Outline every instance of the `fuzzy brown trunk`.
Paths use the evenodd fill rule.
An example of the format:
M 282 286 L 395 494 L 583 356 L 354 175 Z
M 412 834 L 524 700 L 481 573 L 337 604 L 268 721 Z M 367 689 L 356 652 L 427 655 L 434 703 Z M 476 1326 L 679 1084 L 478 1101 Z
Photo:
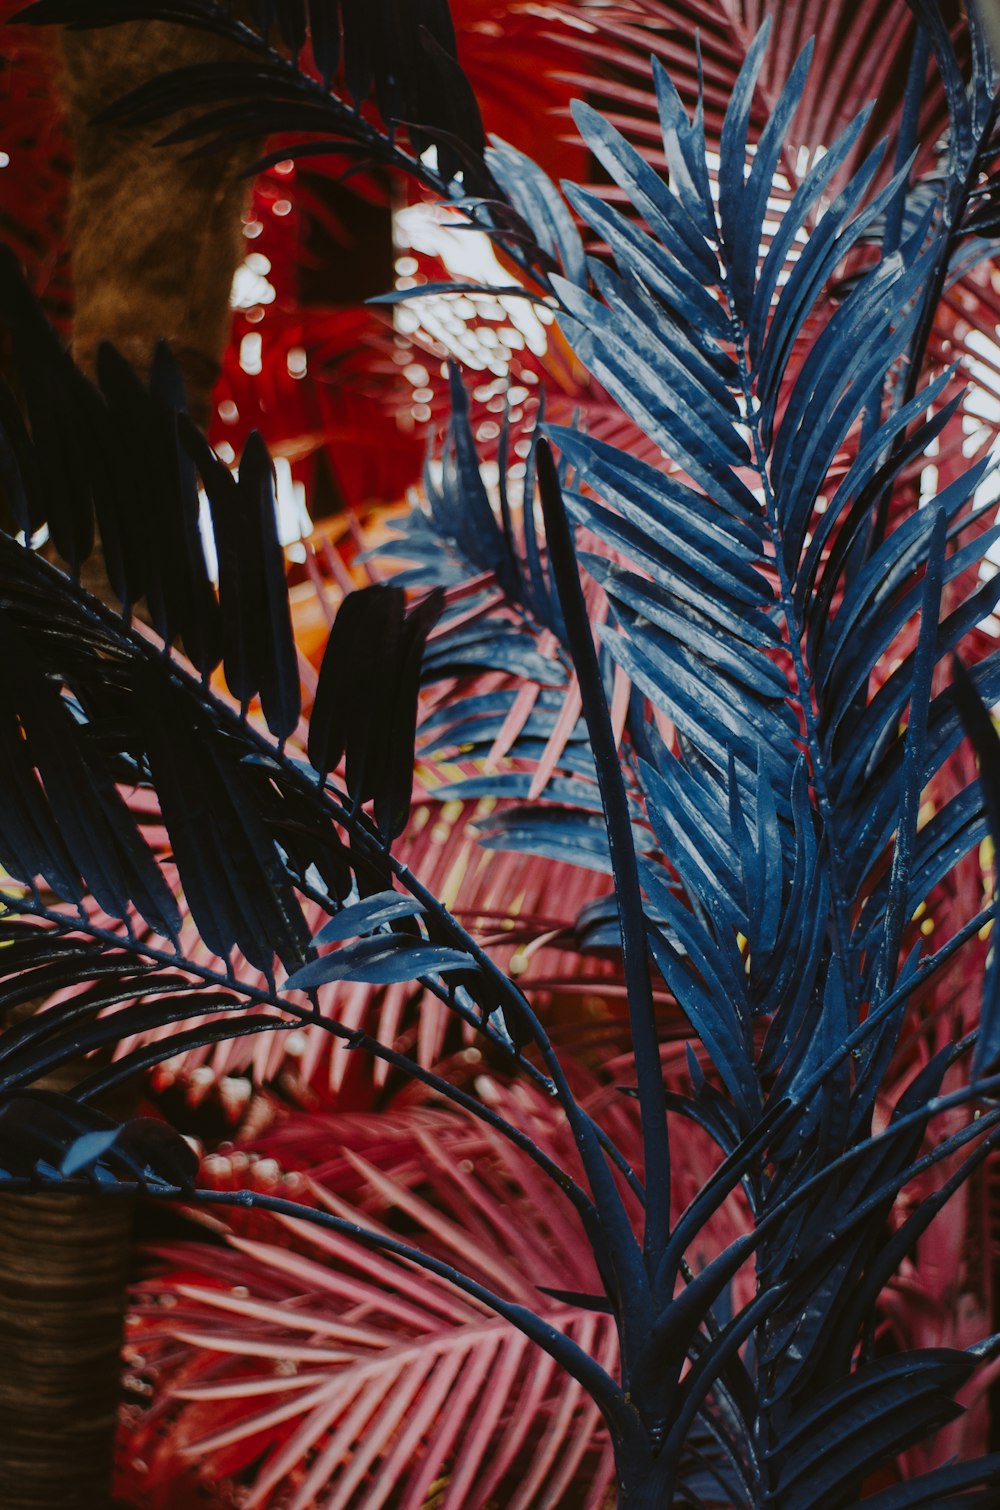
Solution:
M 0 1505 L 9 1510 L 104 1510 L 111 1502 L 112 1462 L 120 1383 L 120 1351 L 133 1213 L 127 1203 L 86 1197 L 40 1194 L 0 1199 L 0 1329 L 3 1363 L 0 1373 Z
M 130 1255 L 132 1208 L 128 1202 L 54 1193 L 0 1197 L 0 1505 L 5 1510 L 104 1510 L 111 1502 L 114 1440 L 120 1389 L 120 1355 Z M 84 1075 L 84 1064 L 64 1066 L 38 1083 L 47 1090 L 66 1092 Z M 127 1090 L 102 1108 L 114 1117 L 128 1115 L 130 1094 Z
M 198 32 L 150 22 L 64 35 L 64 91 L 76 156 L 71 202 L 71 236 L 75 293 L 74 354 L 84 370 L 92 370 L 100 340 L 109 339 L 144 375 L 157 340 L 169 340 L 186 380 L 190 412 L 204 423 L 228 333 L 230 281 L 243 253 L 241 214 L 248 191 L 235 166 L 219 156 L 185 163 L 180 151 L 156 149 L 152 143 L 170 127 L 118 130 L 88 124 L 95 113 L 149 76 L 224 53 L 224 43 Z M 0 1507 L 9 1510 L 104 1510 L 111 1504 L 114 1439 L 120 1391 L 120 1355 L 133 1211 L 124 1201 L 40 1194 L 0 1198 Z M 84 570 L 84 584 L 107 601 L 112 595 L 97 552 Z M 136 507 L 142 504 L 142 479 L 137 479 Z M 71 1070 L 59 1088 L 73 1083 Z
M 148 78 L 176 68 L 220 57 L 248 59 L 249 54 L 197 30 L 150 21 L 88 32 L 66 32 L 63 37 L 63 91 L 76 160 L 70 202 L 70 233 L 75 296 L 74 353 L 81 366 L 90 371 L 100 342 L 108 339 L 143 374 L 158 340 L 168 340 L 187 382 L 190 413 L 204 424 L 230 325 L 229 296 L 233 275 L 245 252 L 241 216 L 249 192 L 239 168 L 256 154 L 252 143 L 232 162 L 223 154 L 185 158 L 191 147 L 159 148 L 154 144 L 185 116 L 143 127 L 112 128 L 90 124 L 94 115 Z
M 231 319 L 229 298 L 233 275 L 245 251 L 241 214 L 250 193 L 239 168 L 256 154 L 252 143 L 232 162 L 223 153 L 187 160 L 188 147 L 162 148 L 154 144 L 184 117 L 148 126 L 116 128 L 92 124 L 94 116 L 143 81 L 170 70 L 219 57 L 247 58 L 247 53 L 201 31 L 154 21 L 62 35 L 63 92 L 75 157 L 70 203 L 70 231 L 74 288 L 73 356 L 84 370 L 92 373 L 101 341 L 109 340 L 143 377 L 158 340 L 167 339 L 184 378 L 190 415 L 203 427 L 208 423 L 212 388 L 220 368 Z M 107 601 L 113 598 L 99 549 L 82 568 L 83 586 Z

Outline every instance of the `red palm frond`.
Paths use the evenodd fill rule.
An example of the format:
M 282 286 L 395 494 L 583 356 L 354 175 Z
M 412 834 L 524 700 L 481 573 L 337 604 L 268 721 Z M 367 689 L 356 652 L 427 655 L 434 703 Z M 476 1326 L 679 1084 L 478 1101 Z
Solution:
M 244 1506 L 402 1506 L 418 1510 L 435 1486 L 443 1506 L 577 1503 L 598 1509 L 613 1484 L 613 1467 L 595 1407 L 517 1333 L 445 1284 L 389 1257 L 364 1254 L 339 1237 L 302 1223 L 266 1223 L 266 1239 L 229 1234 L 226 1250 L 179 1244 L 160 1255 L 168 1269 L 141 1286 L 129 1333 L 133 1367 L 155 1381 L 156 1402 L 148 1412 L 128 1414 L 129 1450 L 144 1466 L 125 1473 L 129 1503 L 159 1510 L 165 1486 L 190 1462 L 210 1461 L 212 1475 L 241 1493 Z M 543 1197 L 531 1162 L 464 1121 L 405 1101 L 376 1117 L 292 1119 L 263 1145 L 287 1164 L 309 1160 L 311 1199 L 376 1227 L 403 1222 L 425 1248 L 476 1272 L 505 1294 L 537 1308 L 613 1370 L 617 1344 L 611 1317 L 539 1295 L 538 1285 L 591 1294 L 599 1287 L 569 1211 Z M 564 1136 L 543 1098 L 493 1086 L 492 1097 L 554 1147 Z
M 171 1503 L 169 1484 L 211 1475 L 221 1492 L 248 1507 L 421 1506 L 431 1497 L 442 1506 L 532 1510 L 563 1503 L 599 1510 L 613 1487 L 613 1467 L 601 1421 L 582 1391 L 505 1324 L 437 1278 L 309 1224 L 252 1214 L 236 1229 L 209 1224 L 227 1246 L 179 1243 L 156 1250 L 156 1273 L 139 1285 L 129 1326 L 128 1356 L 133 1379 L 153 1396 L 151 1406 L 133 1400 L 125 1418 L 130 1459 L 122 1468 L 122 1492 L 138 1510 L 160 1510 Z M 240 1186 L 289 1193 L 380 1230 L 406 1231 L 421 1247 L 544 1315 L 613 1371 L 618 1343 L 610 1316 L 563 1299 L 546 1299 L 547 1289 L 585 1297 L 601 1291 L 571 1208 L 555 1199 L 533 1162 L 490 1131 L 435 1106 L 410 1089 L 379 1114 L 289 1117 L 256 1143 L 255 1150 L 213 1156 L 202 1175 L 225 1189 Z M 481 1068 L 478 1094 L 572 1169 L 573 1145 L 550 1101 L 529 1086 L 506 1086 Z M 586 1103 L 634 1166 L 642 1169 L 635 1106 L 611 1082 L 601 1086 L 574 1070 Z M 706 1137 L 687 1126 L 674 1200 L 677 1215 L 719 1161 Z M 745 1219 L 738 1198 L 722 1210 L 698 1246 L 699 1268 L 738 1234 Z M 623 1058 L 614 1079 L 630 1084 L 633 1066 Z M 679 1083 L 684 1071 L 667 1057 L 664 1071 Z
M 639 141 L 655 144 L 659 138 L 648 60 L 651 54 L 661 59 L 689 108 L 695 108 L 699 90 L 698 56 L 691 42 L 699 37 L 708 142 L 717 142 L 725 109 L 752 40 L 767 17 L 773 25 L 752 120 L 765 123 L 801 49 L 814 36 L 817 55 L 824 59 L 824 88 L 809 90 L 796 117 L 794 138 L 799 147 L 827 147 L 867 102 L 875 101 L 874 113 L 857 148 L 858 159 L 891 131 L 902 100 L 914 32 L 913 15 L 904 7 L 890 7 L 877 0 L 848 4 L 793 0 L 630 0 L 595 10 L 564 2 L 545 7 L 559 25 L 568 57 L 579 58 L 578 66 L 559 70 L 579 93 L 612 112 Z M 928 153 L 948 122 L 943 92 L 934 80 L 923 102 L 920 138 Z M 786 170 L 796 176 L 796 157 L 786 154 Z

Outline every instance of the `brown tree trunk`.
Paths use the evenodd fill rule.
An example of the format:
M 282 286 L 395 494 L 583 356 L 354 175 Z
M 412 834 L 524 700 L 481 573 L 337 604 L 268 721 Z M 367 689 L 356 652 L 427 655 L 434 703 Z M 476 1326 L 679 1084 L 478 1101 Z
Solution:
M 190 147 L 158 148 L 154 143 L 184 117 L 143 127 L 112 128 L 90 124 L 95 114 L 149 77 L 215 57 L 250 56 L 202 32 L 157 22 L 127 24 L 90 32 L 66 32 L 63 37 L 63 91 L 76 158 L 70 205 L 70 234 L 75 295 L 74 355 L 84 369 L 91 370 L 100 341 L 107 339 L 143 374 L 159 338 L 169 341 L 187 382 L 190 413 L 203 425 L 208 417 L 211 388 L 218 372 L 230 325 L 229 296 L 233 275 L 244 253 L 241 218 L 249 187 L 239 175 L 241 161 L 217 154 L 189 159 Z M 242 162 L 253 160 L 253 146 L 245 147 Z
M 76 155 L 71 201 L 71 236 L 75 293 L 74 354 L 82 367 L 92 369 L 100 340 L 110 339 L 143 375 L 159 338 L 169 340 L 185 377 L 191 414 L 204 424 L 229 327 L 229 290 L 244 248 L 240 215 L 248 193 L 235 165 L 219 157 L 184 162 L 181 151 L 157 149 L 153 143 L 168 127 L 116 130 L 88 124 L 98 111 L 154 73 L 220 55 L 225 44 L 198 31 L 147 23 L 64 35 L 64 90 Z M 111 1504 L 114 1439 L 120 1391 L 120 1356 L 132 1223 L 131 1206 L 117 1200 L 40 1194 L 0 1198 L 0 1505 L 5 1510 L 104 1510 Z M 84 571 L 85 586 L 107 600 L 111 591 L 98 553 Z M 142 507 L 141 478 L 135 504 Z
M 40 1194 L 0 1199 L 0 1332 L 3 1363 L 0 1373 L 0 1504 L 7 1510 L 104 1510 L 111 1502 L 112 1463 L 120 1384 L 120 1351 L 133 1212 L 127 1203 L 86 1197 Z
M 120 1358 L 133 1217 L 131 1202 L 53 1193 L 0 1197 L 0 1506 L 5 1510 L 102 1510 L 111 1504 L 114 1443 L 120 1388 Z M 67 1092 L 85 1071 L 83 1063 L 62 1068 L 38 1083 L 48 1090 Z M 131 1093 L 127 1091 L 102 1108 L 115 1117 L 128 1115 Z

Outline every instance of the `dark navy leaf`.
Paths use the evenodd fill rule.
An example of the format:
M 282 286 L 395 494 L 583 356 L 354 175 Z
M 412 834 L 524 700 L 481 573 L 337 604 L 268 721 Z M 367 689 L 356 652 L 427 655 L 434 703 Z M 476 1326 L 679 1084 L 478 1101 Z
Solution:
M 262 709 L 272 734 L 284 740 L 296 727 L 300 710 L 299 675 L 285 574 L 284 553 L 278 537 L 277 513 L 272 464 L 262 438 L 254 431 L 246 442 L 240 461 L 238 495 L 247 547 L 239 568 L 246 574 L 240 594 L 247 593 L 264 632 L 257 677 Z
M 995 1454 L 966 1464 L 952 1463 L 870 1497 L 866 1502 L 866 1510 L 970 1510 L 989 1510 L 1000 1487 L 1000 1454 Z M 967 1491 L 981 1488 L 983 1492 L 970 1495 Z
M 411 610 L 403 623 L 400 654 L 392 689 L 386 748 L 381 781 L 373 789 L 375 818 L 384 839 L 388 844 L 402 833 L 408 821 L 412 789 L 418 697 L 427 638 L 441 614 L 444 598 L 443 589 L 436 588 Z
M 0 1184 L 14 1180 L 27 1182 L 33 1189 L 85 1177 L 96 1185 L 135 1181 L 152 1189 L 162 1185 L 191 1189 L 199 1160 L 191 1147 L 171 1126 L 150 1118 L 138 1118 L 120 1125 L 102 1113 L 67 1096 L 48 1091 L 24 1090 L 0 1096 Z
M 392 667 L 405 609 L 402 591 L 397 587 L 375 586 L 349 594 L 341 604 L 327 642 L 310 722 L 309 757 L 315 768 L 324 776 L 340 763 L 350 740 L 353 754 L 353 795 L 358 796 L 363 788 L 366 762 L 370 759 L 369 746 L 379 740 L 378 698 L 384 699 L 392 680 Z
M 12 862 L 28 882 L 45 871 L 27 868 L 34 863 L 45 866 L 56 889 L 75 899 L 79 896 L 73 869 L 83 875 L 92 894 L 108 914 L 126 919 L 133 904 L 154 929 L 173 938 L 180 923 L 176 903 L 97 749 L 37 662 L 27 642 L 10 622 L 1 622 L 0 633 L 5 649 L 4 668 L 0 676 L 0 709 L 5 716 L 6 765 L 17 786 L 7 797 L 8 813 L 0 824 L 4 828 Z M 11 800 L 26 804 L 20 812 L 10 809 Z
M 348 905 L 326 923 L 315 937 L 314 942 L 321 944 L 338 942 L 372 932 L 384 925 L 401 918 L 418 916 L 423 913 L 423 908 L 415 899 L 397 892 L 390 891 L 369 895 L 361 901 Z
M 583 245 L 573 220 L 554 185 L 536 164 L 508 144 L 495 138 L 485 155 L 485 160 L 495 179 L 504 191 L 509 202 L 531 228 L 538 245 L 558 263 L 571 283 L 583 286 L 587 282 Z
M 189 907 L 207 946 L 223 959 L 237 946 L 250 963 L 268 974 L 275 954 L 287 965 L 304 959 L 309 940 L 301 910 L 273 839 L 249 793 L 239 762 L 183 694 L 150 669 L 137 684 L 136 695 L 146 754 Z
M 309 963 L 289 976 L 283 985 L 285 990 L 311 990 L 334 981 L 347 980 L 379 985 L 416 980 L 420 976 L 470 969 L 470 957 L 459 951 L 439 945 L 413 941 L 398 934 L 379 934 L 344 946 Z

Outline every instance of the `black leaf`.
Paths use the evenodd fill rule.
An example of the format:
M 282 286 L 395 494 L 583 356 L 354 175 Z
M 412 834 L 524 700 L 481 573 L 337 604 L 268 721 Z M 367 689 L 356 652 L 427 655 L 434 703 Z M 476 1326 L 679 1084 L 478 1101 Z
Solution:
M 258 673 L 262 710 L 273 735 L 282 740 L 296 727 L 300 710 L 299 677 L 285 574 L 284 553 L 278 537 L 277 514 L 272 464 L 262 438 L 254 431 L 247 440 L 240 462 L 239 485 L 241 528 L 247 546 L 240 565 L 244 575 L 244 592 L 249 588 L 250 609 L 262 627 L 264 638 Z
M 151 1118 L 138 1118 L 120 1125 L 92 1107 L 53 1092 L 20 1091 L 0 1097 L 0 1184 L 13 1181 L 27 1183 L 32 1189 L 84 1177 L 97 1186 L 132 1181 L 153 1189 L 164 1186 L 192 1189 L 199 1161 L 191 1146 L 169 1125 Z

